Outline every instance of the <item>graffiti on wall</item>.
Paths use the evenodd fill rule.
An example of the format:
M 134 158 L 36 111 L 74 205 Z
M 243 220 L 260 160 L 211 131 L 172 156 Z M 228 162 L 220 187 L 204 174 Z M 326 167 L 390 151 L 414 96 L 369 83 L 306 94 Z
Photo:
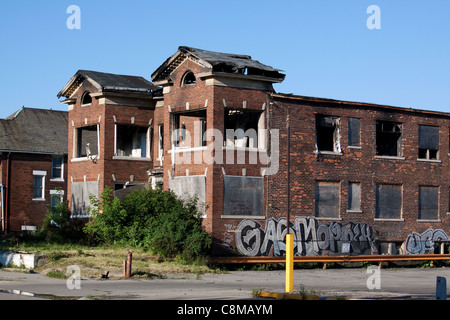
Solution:
M 296 217 L 294 221 L 289 223 L 290 234 L 294 234 L 294 255 L 298 256 L 331 254 L 369 254 L 377 251 L 374 241 L 372 227 L 366 224 L 351 222 L 343 225 L 337 222 L 332 222 L 328 225 L 319 223 L 315 218 L 300 217 Z M 267 221 L 265 230 L 262 229 L 261 224 L 254 220 L 248 219 L 242 221 L 237 228 L 235 235 L 236 247 L 241 254 L 248 256 L 264 256 L 268 255 L 279 256 L 283 256 L 286 250 L 285 237 L 287 233 L 287 218 L 276 219 L 272 218 Z
M 406 253 L 413 254 L 424 254 L 429 251 L 434 249 L 434 243 L 437 241 L 450 241 L 450 237 L 441 229 L 435 229 L 430 228 L 421 234 L 414 232 L 409 235 L 408 236 L 405 243 L 405 249 Z

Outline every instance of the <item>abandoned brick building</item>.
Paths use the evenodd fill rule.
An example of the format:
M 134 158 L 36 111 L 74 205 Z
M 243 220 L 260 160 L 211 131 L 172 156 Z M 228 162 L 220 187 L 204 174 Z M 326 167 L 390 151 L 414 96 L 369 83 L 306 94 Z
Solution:
M 28 231 L 35 230 L 42 225 L 45 216 L 48 210 L 58 205 L 61 201 L 65 201 L 67 193 L 66 187 L 67 183 L 67 142 L 68 112 L 27 108 L 22 108 L 17 112 L 5 119 L 0 119 L 0 195 L 1 227 L 2 233 Z
M 436 243 L 449 240 L 450 222 L 450 175 L 450 114 L 378 105 L 275 93 L 272 85 L 283 82 L 285 76 L 281 71 L 261 63 L 245 55 L 226 54 L 181 46 L 178 51 L 164 62 L 151 76 L 151 82 L 141 77 L 119 75 L 81 70 L 76 73 L 58 95 L 68 106 L 68 154 L 67 197 L 73 217 L 88 218 L 89 194 L 99 195 L 107 186 L 119 192 L 132 186 L 151 187 L 161 183 L 184 199 L 196 195 L 202 204 L 201 209 L 205 228 L 214 237 L 216 254 L 233 251 L 246 255 L 283 255 L 288 207 L 287 189 L 290 195 L 290 230 L 295 234 L 297 255 L 384 253 L 389 252 L 421 253 L 433 249 Z

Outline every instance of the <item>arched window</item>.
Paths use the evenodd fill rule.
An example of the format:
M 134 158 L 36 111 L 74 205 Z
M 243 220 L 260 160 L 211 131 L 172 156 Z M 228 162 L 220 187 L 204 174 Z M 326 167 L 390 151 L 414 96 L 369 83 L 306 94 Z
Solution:
M 194 75 L 191 71 L 187 71 L 189 72 L 186 72 L 182 79 L 182 86 L 194 84 L 196 84 L 196 79 Z
M 81 103 L 83 106 L 92 104 L 92 98 L 89 92 L 87 90 L 83 95 L 81 101 Z

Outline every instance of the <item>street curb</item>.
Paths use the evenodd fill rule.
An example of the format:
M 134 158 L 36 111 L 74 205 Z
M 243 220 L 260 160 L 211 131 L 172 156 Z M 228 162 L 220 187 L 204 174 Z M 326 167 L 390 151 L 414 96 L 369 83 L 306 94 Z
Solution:
M 283 300 L 338 300 L 338 298 L 336 297 L 322 297 L 315 295 L 306 295 L 287 293 L 280 293 L 270 292 L 260 291 L 257 296 L 259 297 L 266 298 L 271 298 Z M 342 299 L 345 300 L 347 299 Z

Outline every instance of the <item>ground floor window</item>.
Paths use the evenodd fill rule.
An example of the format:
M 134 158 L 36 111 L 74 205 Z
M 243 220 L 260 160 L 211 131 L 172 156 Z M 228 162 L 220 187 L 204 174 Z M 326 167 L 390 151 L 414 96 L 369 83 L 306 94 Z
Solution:
M 325 218 L 339 218 L 340 204 L 340 182 L 327 182 L 317 181 L 316 184 L 315 207 L 315 211 L 316 217 Z
M 377 186 L 376 193 L 376 218 L 381 219 L 401 219 L 402 213 L 402 185 L 393 185 L 381 184 Z
M 419 186 L 419 214 L 418 218 L 421 220 L 438 220 L 439 204 L 439 188 L 437 187 Z

